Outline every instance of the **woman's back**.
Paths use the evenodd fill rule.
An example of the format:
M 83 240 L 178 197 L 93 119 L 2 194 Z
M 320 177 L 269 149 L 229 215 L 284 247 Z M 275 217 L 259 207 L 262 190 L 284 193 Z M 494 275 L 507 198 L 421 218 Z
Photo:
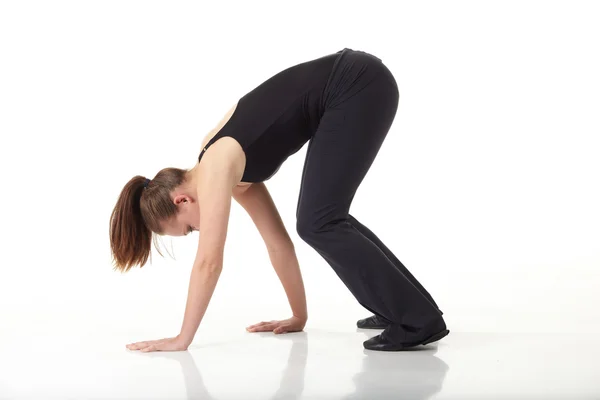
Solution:
M 242 182 L 261 182 L 267 180 L 273 176 L 289 156 L 297 152 L 312 136 L 316 130 L 324 110 L 323 95 L 334 64 L 339 55 L 339 52 L 285 69 L 267 80 L 241 98 L 230 117 L 221 128 L 205 145 L 198 158 L 199 163 L 204 152 L 221 137 L 230 136 L 238 141 L 246 154 L 246 167 L 242 178 Z

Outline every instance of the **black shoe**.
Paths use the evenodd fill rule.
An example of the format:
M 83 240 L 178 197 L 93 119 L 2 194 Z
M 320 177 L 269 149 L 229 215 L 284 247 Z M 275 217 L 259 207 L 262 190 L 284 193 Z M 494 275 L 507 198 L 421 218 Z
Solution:
M 363 329 L 384 329 L 392 323 L 376 315 L 367 318 L 361 319 L 357 321 L 357 327 Z M 443 312 L 440 310 L 438 310 L 442 316 Z
M 376 315 L 367 318 L 361 319 L 357 321 L 357 327 L 363 329 L 385 329 L 390 323 L 390 322 Z
M 421 342 L 416 343 L 402 344 L 398 344 L 394 343 L 385 335 L 385 331 L 380 334 L 369 339 L 363 342 L 364 348 L 369 350 L 384 351 L 400 351 L 420 345 L 425 345 L 437 341 L 441 339 L 449 334 L 449 329 L 445 329 L 429 337 Z

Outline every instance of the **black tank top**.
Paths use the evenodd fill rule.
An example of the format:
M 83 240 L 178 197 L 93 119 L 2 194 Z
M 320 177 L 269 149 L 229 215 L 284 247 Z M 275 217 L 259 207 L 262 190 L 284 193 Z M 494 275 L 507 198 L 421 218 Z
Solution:
M 279 169 L 285 160 L 302 148 L 307 141 L 314 135 L 325 108 L 326 95 L 325 91 L 338 57 L 348 48 L 336 53 L 296 65 L 279 72 L 242 97 L 239 101 L 233 113 L 223 127 L 213 136 L 202 150 L 198 158 L 198 163 L 209 146 L 220 138 L 226 136 L 233 137 L 242 147 L 246 156 L 246 165 L 242 179 L 243 182 L 261 182 L 270 179 Z

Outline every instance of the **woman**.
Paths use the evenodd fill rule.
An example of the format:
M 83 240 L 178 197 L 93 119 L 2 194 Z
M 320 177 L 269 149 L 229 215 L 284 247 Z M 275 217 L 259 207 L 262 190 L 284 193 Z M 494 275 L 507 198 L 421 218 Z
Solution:
M 346 48 L 335 53 L 290 67 L 267 80 L 241 98 L 205 138 L 196 165 L 190 170 L 167 168 L 160 171 L 152 180 L 137 175 L 125 185 L 111 216 L 110 239 L 115 267 L 124 272 L 136 264 L 145 265 L 150 252 L 152 234 L 179 236 L 199 230 L 199 243 L 191 275 L 187 303 L 181 332 L 177 337 L 130 344 L 128 348 L 146 351 L 163 350 L 186 350 L 192 341 L 215 288 L 223 263 L 223 253 L 232 196 L 248 212 L 263 237 L 275 269 L 285 289 L 293 314 L 291 318 L 280 321 L 263 322 L 246 328 L 251 332 L 270 331 L 281 333 L 303 330 L 307 319 L 306 303 L 302 278 L 292 243 L 264 183 L 274 175 L 285 160 L 309 142 L 301 180 L 296 216 L 298 235 L 323 257 L 360 303 L 375 315 L 357 322 L 358 328 L 382 328 L 384 332 L 364 342 L 365 349 L 396 351 L 439 340 L 448 334 L 442 313 L 430 295 L 381 241 L 372 232 L 349 213 L 352 200 L 381 146 L 396 114 L 399 94 L 394 77 L 380 59 L 367 53 Z

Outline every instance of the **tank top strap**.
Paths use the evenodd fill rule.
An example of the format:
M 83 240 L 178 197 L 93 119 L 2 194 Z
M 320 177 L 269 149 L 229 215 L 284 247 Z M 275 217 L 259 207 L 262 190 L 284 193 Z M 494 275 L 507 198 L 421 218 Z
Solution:
M 216 140 L 222 136 L 222 131 L 219 131 L 209 140 L 205 146 L 201 151 L 198 158 L 198 162 L 200 161 L 204 153 Z

